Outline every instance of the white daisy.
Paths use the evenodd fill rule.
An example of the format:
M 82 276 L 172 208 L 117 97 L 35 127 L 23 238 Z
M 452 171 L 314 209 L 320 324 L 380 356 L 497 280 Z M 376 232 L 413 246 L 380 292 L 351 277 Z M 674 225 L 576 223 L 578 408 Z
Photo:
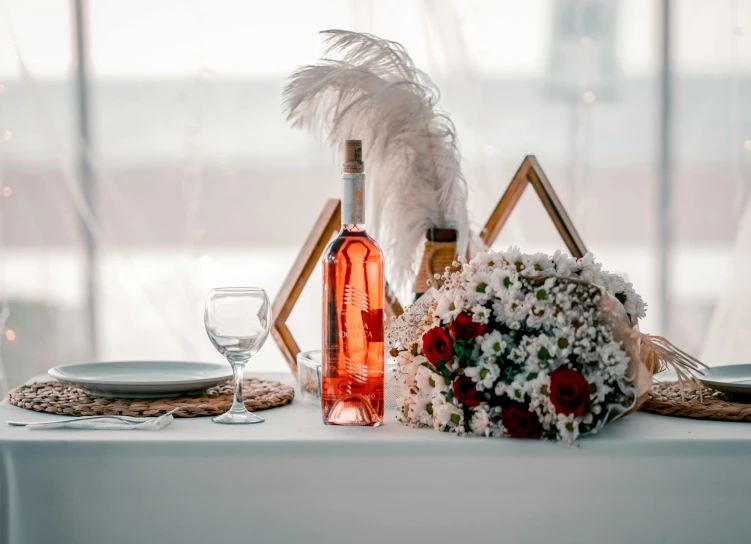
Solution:
M 560 438 L 563 442 L 572 443 L 580 435 L 579 424 L 579 420 L 572 415 L 565 415 L 559 414 L 556 422 L 556 426 Z
M 476 384 L 476 386 L 479 391 L 483 391 L 487 389 L 491 389 L 500 376 L 500 367 L 493 361 L 482 359 L 479 365 L 472 367 L 468 367 L 464 369 L 464 375 L 471 378 Z
M 507 299 L 504 305 L 504 311 L 508 319 L 512 321 L 522 321 L 529 315 L 529 308 L 525 304 L 524 300 Z
M 453 292 L 447 291 L 441 294 L 433 311 L 434 316 L 439 318 L 442 323 L 448 323 L 461 313 L 462 309 L 461 307 L 457 307 L 454 300 L 455 296 Z
M 503 253 L 503 259 L 508 263 L 509 267 L 514 268 L 518 271 L 524 270 L 524 265 L 523 258 L 524 256 L 521 252 L 516 246 L 511 246 L 507 251 Z
M 556 345 L 558 349 L 558 357 L 565 360 L 572 352 L 575 339 L 575 332 L 571 326 L 561 326 L 556 328 L 554 332 Z
M 472 409 L 472 417 L 469 424 L 471 429 L 475 435 L 482 436 L 488 436 L 491 431 L 491 424 L 488 412 L 481 405 Z
M 528 355 L 526 362 L 527 367 L 533 371 L 550 368 L 553 364 L 553 360 L 556 356 L 557 352 L 557 345 L 553 339 L 545 335 L 540 335 L 529 341 L 526 347 Z
M 508 291 L 517 281 L 517 274 L 508 269 L 500 268 L 494 268 L 490 275 L 490 286 L 493 292 L 498 294 L 502 299 L 508 295 Z
M 496 298 L 492 303 L 491 307 L 494 316 L 497 321 L 501 322 L 505 321 L 506 315 L 504 309 L 504 303 L 500 298 Z
M 417 370 L 415 377 L 415 384 L 420 392 L 421 396 L 432 397 L 433 389 L 437 386 L 437 381 L 443 382 L 444 380 L 443 376 L 437 374 L 425 366 L 420 366 Z
M 534 276 L 542 274 L 551 273 L 555 271 L 554 263 L 551 260 L 549 256 L 543 253 L 537 253 L 533 254 L 529 254 L 523 255 L 522 259 L 525 269 L 525 275 Z
M 480 336 L 475 341 L 480 345 L 483 356 L 493 355 L 497 357 L 504 353 L 506 347 L 506 343 L 503 338 L 502 334 L 498 331 L 492 331 Z
M 554 254 L 551 259 L 554 264 L 556 275 L 565 277 L 571 275 L 573 269 L 576 268 L 576 261 L 570 256 L 558 250 Z
M 491 310 L 483 305 L 478 304 L 472 307 L 472 318 L 475 322 L 487 325 L 489 321 Z
M 433 398 L 432 406 L 433 414 L 435 421 L 434 426 L 440 430 L 447 428 L 451 428 L 462 427 L 464 420 L 463 411 L 453 404 L 446 401 L 442 394 Z
M 490 274 L 486 272 L 481 272 L 477 271 L 466 283 L 466 288 L 468 292 L 477 297 L 484 295 L 489 296 L 492 292 L 492 287 L 490 286 L 491 278 Z
M 412 404 L 408 408 L 407 416 L 409 420 L 424 425 L 433 426 L 433 415 L 428 410 L 428 406 L 431 402 L 431 399 L 421 396 L 417 396 Z

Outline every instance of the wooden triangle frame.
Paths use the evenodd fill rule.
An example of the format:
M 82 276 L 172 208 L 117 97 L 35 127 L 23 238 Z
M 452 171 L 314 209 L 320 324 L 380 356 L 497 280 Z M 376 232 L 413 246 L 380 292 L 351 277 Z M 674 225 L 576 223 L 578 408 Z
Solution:
M 516 205 L 529 184 L 533 186 L 544 207 L 573 257 L 580 258 L 586 254 L 587 250 L 582 240 L 534 155 L 527 155 L 498 204 L 492 213 L 481 233 L 481 237 L 488 247 L 492 246 Z
M 297 364 L 296 357 L 300 349 L 286 323 L 302 291 L 330 240 L 339 230 L 341 226 L 341 201 L 337 199 L 330 199 L 326 203 L 297 257 L 273 303 L 271 334 L 285 357 L 295 377 L 297 377 Z M 385 291 L 384 311 L 387 317 L 401 315 L 403 309 L 386 282 Z
M 325 205 L 282 286 L 273 304 L 272 335 L 288 362 L 293 373 L 297 378 L 297 366 L 296 357 L 300 349 L 286 323 L 303 289 L 330 240 L 341 226 L 341 200 L 331 198 Z M 534 155 L 528 155 L 524 160 L 481 232 L 481 237 L 488 247 L 493 244 L 529 184 L 533 186 L 544 207 L 573 257 L 580 258 L 588 251 Z M 389 317 L 401 315 L 403 310 L 386 281 L 385 290 L 384 313 Z

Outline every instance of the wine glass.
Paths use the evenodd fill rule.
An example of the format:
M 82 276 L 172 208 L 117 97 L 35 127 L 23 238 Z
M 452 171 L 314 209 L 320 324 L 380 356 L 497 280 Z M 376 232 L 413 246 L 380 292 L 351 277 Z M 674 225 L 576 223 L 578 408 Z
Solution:
M 212 343 L 219 352 L 226 357 L 232 368 L 235 383 L 233 404 L 229 411 L 212 419 L 215 423 L 242 424 L 262 423 L 264 418 L 248 411 L 243 401 L 243 376 L 244 366 L 254 354 L 258 352 L 264 343 L 269 333 L 271 320 L 271 307 L 266 293 L 263 289 L 251 287 L 219 288 L 211 289 L 205 308 L 204 319 L 206 331 Z

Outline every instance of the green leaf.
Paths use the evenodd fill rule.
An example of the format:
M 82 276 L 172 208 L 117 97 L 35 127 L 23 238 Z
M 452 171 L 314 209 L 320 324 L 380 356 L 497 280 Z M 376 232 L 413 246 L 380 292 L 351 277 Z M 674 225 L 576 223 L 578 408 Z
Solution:
M 447 378 L 450 378 L 451 374 L 449 370 L 444 366 L 439 370 L 440 374 Z
M 528 374 L 526 379 L 529 381 L 536 379 L 538 377 L 538 373 L 536 372 L 532 372 Z
M 457 425 L 460 423 L 460 415 L 458 414 L 452 414 L 450 419 L 451 419 L 452 422 Z
M 547 360 L 549 356 L 549 352 L 548 351 L 545 347 L 541 347 L 537 354 L 539 359 L 543 361 Z
M 479 284 L 478 283 L 476 290 L 478 291 L 476 292 L 484 293 L 486 292 L 487 284 L 483 283 Z
M 435 387 L 435 385 L 436 385 L 434 380 L 431 376 L 431 378 L 429 378 L 429 384 L 431 387 Z
M 547 294 L 546 290 L 542 289 L 541 289 L 537 291 L 536 295 L 538 300 L 546 300 L 547 298 Z
M 454 397 L 453 389 L 449 389 L 446 395 L 446 399 L 449 401 L 453 399 Z
M 515 393 L 515 397 L 518 398 L 522 398 L 522 394 L 521 390 L 516 390 Z
M 436 371 L 435 367 L 430 363 L 428 362 L 420 363 L 422 364 L 420 365 L 430 369 L 432 371 Z
M 508 366 L 503 369 L 505 373 L 505 377 L 504 381 L 508 382 L 506 383 L 511 383 L 518 372 L 518 369 L 511 366 Z
M 450 385 L 451 383 L 451 381 L 449 377 L 444 377 L 445 383 L 446 385 Z
M 427 412 L 431 415 L 433 415 L 433 407 L 432 403 L 428 403 L 426 407 Z
M 508 288 L 511 284 L 511 281 L 509 277 L 505 277 L 503 281 L 504 286 Z

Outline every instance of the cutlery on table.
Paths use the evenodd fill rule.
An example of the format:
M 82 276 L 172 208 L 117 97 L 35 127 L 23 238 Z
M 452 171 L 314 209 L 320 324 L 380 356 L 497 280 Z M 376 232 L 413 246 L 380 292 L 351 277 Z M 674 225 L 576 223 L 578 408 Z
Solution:
M 180 410 L 179 407 L 171 410 L 165 414 L 156 417 L 138 418 L 139 417 L 107 415 L 78 417 L 73 419 L 59 419 L 40 422 L 28 422 L 8 421 L 7 424 L 11 426 L 19 426 L 33 428 L 45 427 L 49 428 L 67 426 L 71 424 L 88 422 L 93 421 L 99 421 L 103 422 L 110 421 L 122 426 L 123 428 L 134 427 L 148 423 L 152 423 L 154 427 L 159 428 L 160 424 L 164 419 Z

